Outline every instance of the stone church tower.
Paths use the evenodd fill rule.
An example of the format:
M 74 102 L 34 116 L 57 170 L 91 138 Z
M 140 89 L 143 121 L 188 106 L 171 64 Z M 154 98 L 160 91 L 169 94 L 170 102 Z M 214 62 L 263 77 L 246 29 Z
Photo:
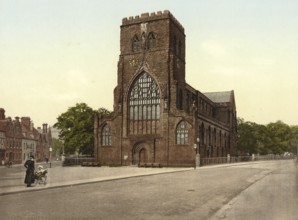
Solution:
M 235 152 L 236 110 L 233 91 L 209 93 L 203 94 L 186 83 L 185 78 L 185 37 L 184 28 L 169 11 L 153 13 L 145 13 L 140 16 L 126 18 L 122 19 L 120 42 L 120 53 L 118 65 L 118 76 L 117 85 L 114 91 L 114 109 L 112 114 L 107 117 L 96 116 L 95 121 L 95 156 L 97 161 L 104 165 L 136 165 L 142 163 L 153 163 L 165 166 L 193 166 L 197 153 L 204 157 L 224 157 Z

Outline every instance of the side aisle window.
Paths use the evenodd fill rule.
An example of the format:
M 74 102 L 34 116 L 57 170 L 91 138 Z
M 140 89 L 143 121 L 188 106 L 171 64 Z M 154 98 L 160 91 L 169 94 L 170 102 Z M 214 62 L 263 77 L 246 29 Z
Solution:
M 176 143 L 179 145 L 188 144 L 188 138 L 189 140 L 188 134 L 188 130 L 187 123 L 185 121 L 181 121 L 178 125 L 176 131 Z
M 112 139 L 110 126 L 106 125 L 105 125 L 102 130 L 102 146 L 111 146 L 112 144 Z

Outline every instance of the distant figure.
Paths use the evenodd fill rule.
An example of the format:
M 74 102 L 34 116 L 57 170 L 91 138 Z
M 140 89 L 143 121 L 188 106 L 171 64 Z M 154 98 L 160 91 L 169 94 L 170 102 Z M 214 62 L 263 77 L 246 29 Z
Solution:
M 34 183 L 34 173 L 35 167 L 34 160 L 34 156 L 31 155 L 29 160 L 26 161 L 24 165 L 24 166 L 26 169 L 26 174 L 25 178 L 24 183 L 27 184 L 27 187 L 31 187 L 31 184 Z
M 48 163 L 49 160 L 46 156 L 45 161 L 46 159 L 46 163 Z

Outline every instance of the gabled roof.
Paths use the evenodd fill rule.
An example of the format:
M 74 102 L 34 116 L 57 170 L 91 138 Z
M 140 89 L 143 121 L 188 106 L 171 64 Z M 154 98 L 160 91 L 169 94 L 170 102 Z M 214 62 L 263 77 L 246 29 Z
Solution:
M 214 92 L 202 93 L 212 101 L 216 103 L 223 103 L 232 102 L 233 98 L 233 90 L 231 91 L 218 92 Z

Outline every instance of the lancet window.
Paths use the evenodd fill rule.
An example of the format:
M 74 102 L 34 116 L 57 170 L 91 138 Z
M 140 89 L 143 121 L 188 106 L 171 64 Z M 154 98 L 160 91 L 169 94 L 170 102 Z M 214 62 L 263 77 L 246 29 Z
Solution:
M 141 44 L 141 43 L 138 37 L 135 35 L 132 39 L 132 50 L 135 52 L 140 50 Z

